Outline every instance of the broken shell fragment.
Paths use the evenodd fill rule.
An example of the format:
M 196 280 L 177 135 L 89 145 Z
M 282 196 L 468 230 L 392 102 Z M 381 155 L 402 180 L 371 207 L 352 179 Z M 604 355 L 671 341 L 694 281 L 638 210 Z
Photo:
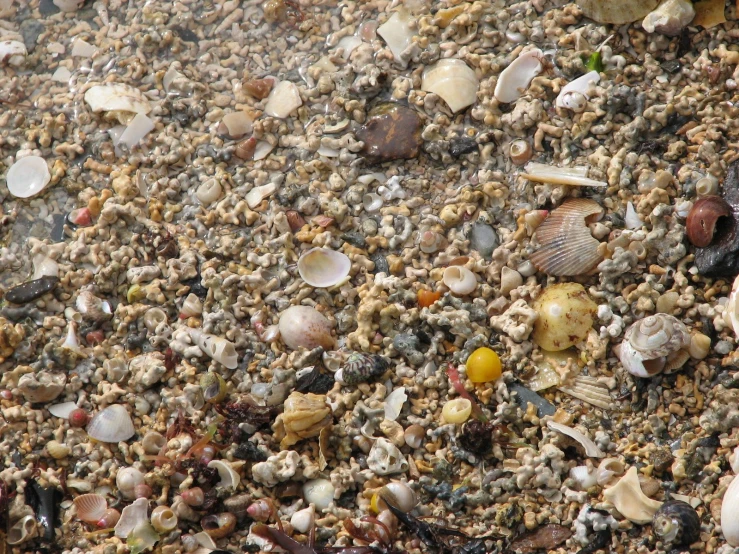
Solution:
M 59 396 L 63 391 L 67 379 L 66 375 L 59 373 L 53 373 L 43 370 L 36 373 L 29 373 L 22 376 L 18 382 L 18 387 L 26 401 L 33 403 L 39 403 L 50 402 Z
M 12 40 L 0 41 L 0 65 L 5 65 L 20 66 L 24 61 L 27 55 L 27 50 L 25 45 L 23 42 Z
M 223 460 L 212 460 L 207 465 L 207 467 L 217 469 L 220 480 L 217 485 L 226 489 L 236 489 L 240 482 L 240 476 L 234 469 L 231 463 Z
M 575 283 L 562 283 L 548 286 L 534 303 L 533 307 L 538 316 L 534 324 L 532 339 L 542 349 L 550 351 L 558 351 L 566 349 L 585 339 L 592 326 L 597 310 L 597 306 L 590 298 L 582 285 Z
M 326 396 L 309 393 L 305 394 L 293 391 L 284 402 L 284 411 L 277 418 L 273 426 L 275 433 L 275 438 L 281 439 L 281 448 L 286 449 L 304 439 L 318 436 L 323 428 L 331 424 L 332 418 L 331 409 L 326 401 Z
M 721 507 L 721 526 L 722 532 L 728 544 L 735 547 L 739 546 L 739 519 L 735 517 L 739 510 L 739 476 L 735 476 L 726 491 L 723 497 Z
M 735 232 L 736 223 L 733 217 L 733 212 L 730 205 L 720 196 L 710 195 L 699 199 L 693 204 L 686 221 L 686 232 L 691 243 L 698 247 L 706 247 L 713 242 L 722 242 L 726 236 L 731 235 Z
M 672 315 L 658 313 L 637 321 L 626 330 L 623 341 L 615 351 L 625 369 L 634 375 L 641 377 L 650 377 L 660 373 L 671 358 L 681 351 L 690 347 L 691 339 L 689 331 L 683 323 Z M 677 369 L 681 364 L 677 365 L 673 364 L 671 369 Z M 683 358 L 683 364 L 688 358 Z
M 604 188 L 608 186 L 607 182 L 597 181 L 587 177 L 588 171 L 587 167 L 582 167 L 562 168 L 546 164 L 531 162 L 525 166 L 525 173 L 521 173 L 520 176 L 532 181 L 557 185 L 582 186 L 588 186 Z
M 573 276 L 586 274 L 595 268 L 603 258 L 598 251 L 599 241 L 593 237 L 588 225 L 600 219 L 605 211 L 594 201 L 582 198 L 566 200 L 561 206 L 550 212 L 546 220 L 536 229 L 535 237 L 541 246 L 530 256 L 531 262 L 541 271 L 549 275 L 560 276 Z
M 474 71 L 463 61 L 458 59 L 443 59 L 424 71 L 422 83 L 422 90 L 434 93 L 441 97 L 447 104 L 453 113 L 457 112 L 475 103 L 479 86 L 479 82 Z
M 626 518 L 634 523 L 641 524 L 645 524 L 651 522 L 655 514 L 663 504 L 649 498 L 643 493 L 639 481 L 636 467 L 631 467 L 623 478 L 622 478 L 613 486 L 604 490 L 603 494 L 606 500 L 612 503 L 619 512 Z
M 325 349 L 332 349 L 335 343 L 334 339 L 331 334 L 331 325 L 328 319 L 314 308 L 309 306 L 292 306 L 280 314 L 279 325 L 280 335 L 287 346 L 294 350 L 303 347 L 311 349 L 321 345 Z
M 367 465 L 376 475 L 387 475 L 406 472 L 409 467 L 408 463 L 399 449 L 387 439 L 383 438 L 379 438 L 375 442 L 371 449 L 367 458 Z
M 599 23 L 623 24 L 632 22 L 643 18 L 658 5 L 659 0 L 624 0 L 617 2 L 610 0 L 577 0 L 576 2 L 583 12 L 585 16 Z
M 253 126 L 253 121 L 245 112 L 241 111 L 229 113 L 223 117 L 219 126 L 218 127 L 218 133 L 227 136 L 232 139 L 238 139 L 252 132 Z
M 559 432 L 573 439 L 583 446 L 584 449 L 587 456 L 599 458 L 604 457 L 605 453 L 588 437 L 572 427 L 558 423 L 552 420 L 548 420 L 547 425 L 549 428 Z
M 652 33 L 656 32 L 668 36 L 676 36 L 692 21 L 696 13 L 692 3 L 688 0 L 664 0 L 655 10 L 646 15 L 641 25 L 647 32 Z
M 522 53 L 502 71 L 498 79 L 494 92 L 494 96 L 502 103 L 510 103 L 518 100 L 526 90 L 531 82 L 542 70 L 543 66 L 542 62 L 544 55 L 542 51 L 538 49 L 533 49 Z
M 317 288 L 326 288 L 334 286 L 344 282 L 348 276 L 351 268 L 351 262 L 345 254 L 326 248 L 314 248 L 301 255 L 298 261 L 298 270 L 302 279 L 308 284 Z
M 115 535 L 122 538 L 126 538 L 142 523 L 148 523 L 148 519 L 147 515 L 148 509 L 148 501 L 144 498 L 139 498 L 131 504 L 123 508 L 120 519 L 115 526 Z
M 83 97 L 94 113 L 104 112 L 117 119 L 123 125 L 127 125 L 137 113 L 145 115 L 151 111 L 151 107 L 147 99 L 140 90 L 128 85 L 117 83 L 107 83 L 103 85 L 96 85 L 87 90 Z
M 200 349 L 208 356 L 212 359 L 230 369 L 235 369 L 238 365 L 238 356 L 234 344 L 222 337 L 202 332 L 201 330 L 195 329 L 190 329 L 190 336 Z
M 37 195 L 49 184 L 51 177 L 46 161 L 42 157 L 30 155 L 19 159 L 9 169 L 6 176 L 6 182 L 9 192 L 14 196 L 18 198 L 28 198 Z
M 600 81 L 600 74 L 596 71 L 592 71 L 572 81 L 562 88 L 555 102 L 556 107 L 569 109 L 577 113 L 581 113 L 585 109 L 591 88 Z
M 295 84 L 290 81 L 282 81 L 273 88 L 268 97 L 264 110 L 266 115 L 282 119 L 287 118 L 291 113 L 302 105 L 302 101 L 299 90 Z
M 316 510 L 321 511 L 325 510 L 333 502 L 335 489 L 331 481 L 324 479 L 314 479 L 306 482 L 303 486 L 302 491 L 306 503 L 310 505 L 314 505 Z
M 405 67 L 408 61 L 402 55 L 412 43 L 412 39 L 417 34 L 414 30 L 414 21 L 406 8 L 401 8 L 392 14 L 386 22 L 377 28 L 377 34 L 384 39 L 392 53 L 395 61 Z

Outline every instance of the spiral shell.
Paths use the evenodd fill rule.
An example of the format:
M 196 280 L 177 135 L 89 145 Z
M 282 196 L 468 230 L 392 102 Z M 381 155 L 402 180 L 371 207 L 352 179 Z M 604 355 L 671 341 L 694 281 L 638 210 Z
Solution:
M 37 535 L 38 529 L 38 525 L 35 517 L 31 515 L 27 515 L 15 523 L 8 531 L 6 538 L 7 545 L 19 545 L 32 539 Z
M 144 436 L 141 442 L 143 448 L 146 453 L 152 455 L 159 453 L 166 443 L 165 437 L 161 434 L 155 431 L 149 431 Z
M 196 507 L 202 505 L 204 501 L 204 494 L 203 490 L 199 487 L 195 487 L 182 491 L 181 495 L 182 499 L 187 505 Z
M 731 207 L 721 196 L 709 195 L 696 201 L 688 214 L 686 221 L 686 230 L 688 238 L 692 244 L 700 248 L 709 246 L 712 242 L 719 241 L 723 238 L 734 234 L 736 226 Z
M 172 509 L 167 506 L 159 506 L 153 509 L 150 519 L 152 526 L 159 532 L 165 533 L 171 531 L 177 527 L 178 519 L 172 510 Z
M 477 280 L 475 274 L 468 269 L 462 266 L 453 265 L 446 268 L 443 274 L 443 281 L 453 294 L 462 296 L 472 293 L 477 287 Z
M 227 397 L 227 385 L 224 379 L 218 373 L 210 371 L 202 375 L 200 381 L 200 385 L 205 401 L 215 404 L 222 402 Z
M 380 355 L 355 352 L 350 355 L 343 367 L 336 372 L 335 377 L 338 382 L 346 385 L 353 386 L 380 376 L 387 370 L 390 364 L 388 359 Z
M 647 317 L 634 323 L 625 333 L 624 340 L 615 352 L 626 370 L 639 377 L 651 377 L 661 372 L 669 360 L 673 363 L 679 350 L 688 349 L 690 345 L 690 334 L 686 326 L 675 317 L 667 314 L 659 313 Z M 670 369 L 676 369 L 676 364 L 672 363 Z
M 236 523 L 236 518 L 233 514 L 226 512 L 218 514 L 214 514 L 206 516 L 201 520 L 201 525 L 204 531 L 212 538 L 217 539 L 227 536 L 234 531 Z
M 686 502 L 675 500 L 665 501 L 655 514 L 653 520 L 653 531 L 657 538 L 668 544 L 675 545 L 688 545 L 698 541 L 700 537 L 701 522 L 696 510 Z
M 135 489 L 137 485 L 143 484 L 144 480 L 144 474 L 136 468 L 131 467 L 127 467 L 119 470 L 116 475 L 116 485 L 124 497 L 131 499 L 135 498 Z

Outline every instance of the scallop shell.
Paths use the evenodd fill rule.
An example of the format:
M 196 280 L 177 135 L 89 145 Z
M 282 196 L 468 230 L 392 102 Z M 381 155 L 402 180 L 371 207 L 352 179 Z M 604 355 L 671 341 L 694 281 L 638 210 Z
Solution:
M 345 254 L 326 248 L 313 248 L 300 256 L 297 266 L 301 277 L 306 283 L 314 287 L 321 288 L 331 287 L 339 284 L 345 281 L 349 274 L 351 267 L 351 261 Z
M 457 59 L 443 59 L 424 71 L 422 82 L 422 90 L 434 93 L 441 97 L 447 104 L 453 113 L 457 112 L 475 103 L 479 86 L 479 82 L 475 73 L 464 61 Z
M 97 523 L 103 516 L 107 508 L 107 502 L 105 498 L 98 494 L 85 494 L 75 498 L 74 501 L 77 511 L 78 518 L 89 523 Z
M 521 97 L 533 79 L 542 71 L 543 67 L 542 60 L 544 55 L 542 51 L 538 49 L 533 49 L 522 53 L 502 71 L 498 79 L 494 92 L 494 96 L 502 103 L 509 103 L 514 102 Z
M 530 259 L 537 269 L 549 275 L 560 276 L 575 276 L 590 272 L 603 258 L 598 252 L 599 241 L 593 237 L 587 224 L 600 218 L 604 211 L 595 201 L 582 198 L 566 200 L 562 205 L 551 212 L 547 218 L 537 229 L 535 235 L 541 246 L 531 255 Z
M 583 12 L 585 16 L 599 23 L 626 24 L 643 18 L 650 12 L 656 8 L 660 0 L 623 0 L 616 2 L 612 0 L 576 0 L 576 2 Z
M 28 198 L 37 195 L 49 184 L 51 177 L 46 161 L 42 158 L 38 156 L 27 156 L 17 160 L 6 173 L 6 182 L 9 192 L 14 196 L 18 198 Z
M 87 432 L 90 437 L 101 442 L 115 443 L 125 441 L 129 439 L 135 435 L 135 429 L 129 413 L 123 405 L 115 404 L 107 407 L 94 415 L 87 427 Z

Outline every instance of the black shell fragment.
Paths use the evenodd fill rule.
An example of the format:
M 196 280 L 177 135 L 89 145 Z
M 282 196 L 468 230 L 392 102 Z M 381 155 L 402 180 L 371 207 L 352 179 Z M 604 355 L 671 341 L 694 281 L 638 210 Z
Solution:
M 688 545 L 698 541 L 700 537 L 700 519 L 695 509 L 686 502 L 675 500 L 665 501 L 655 515 L 653 521 L 653 533 L 666 544 L 679 545 Z
M 5 299 L 10 302 L 17 304 L 25 304 L 38 298 L 54 289 L 59 281 L 58 277 L 49 276 L 45 276 L 38 279 L 21 284 L 10 289 L 5 294 Z

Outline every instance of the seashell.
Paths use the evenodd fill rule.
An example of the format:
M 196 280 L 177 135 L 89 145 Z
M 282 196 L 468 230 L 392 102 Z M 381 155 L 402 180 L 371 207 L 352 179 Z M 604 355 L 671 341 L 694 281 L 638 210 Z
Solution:
M 674 372 L 683 367 L 686 362 L 690 359 L 690 354 L 687 349 L 683 349 L 666 357 L 663 369 L 663 373 L 670 374 Z
M 103 517 L 108 507 L 106 499 L 102 495 L 96 494 L 85 494 L 74 498 L 74 502 L 77 512 L 77 517 L 81 520 L 89 523 L 93 523 L 97 524 Z
M 279 185 L 277 182 L 273 182 L 260 186 L 254 187 L 247 193 L 245 198 L 248 205 L 251 209 L 256 209 L 261 204 L 263 200 L 267 198 L 279 189 Z
M 686 222 L 686 231 L 688 238 L 692 244 L 698 247 L 706 247 L 714 242 L 721 242 L 727 237 L 734 234 L 736 225 L 731 207 L 721 196 L 707 196 L 696 201 L 688 214 Z
M 629 229 L 641 229 L 643 223 L 636 212 L 632 203 L 633 202 L 628 202 L 624 219 L 625 226 Z
M 636 467 L 631 467 L 626 474 L 614 485 L 604 490 L 603 495 L 606 500 L 612 503 L 619 512 L 626 518 L 634 523 L 641 524 L 645 524 L 651 522 L 654 516 L 663 503 L 648 498 L 642 491 L 640 484 Z
M 349 35 L 342 37 L 336 45 L 336 49 L 343 49 L 343 58 L 347 61 L 350 57 L 352 52 L 359 46 L 363 43 L 361 38 L 355 35 Z
M 441 249 L 445 241 L 443 234 L 428 230 L 419 233 L 418 242 L 420 250 L 425 253 L 434 253 Z
M 152 512 L 150 519 L 152 527 L 158 532 L 165 533 L 171 531 L 177 527 L 178 519 L 170 507 L 166 506 L 157 506 Z
M 66 403 L 57 404 L 47 407 L 52 416 L 57 417 L 64 419 L 68 419 L 71 412 L 78 408 L 75 402 L 64 402 Z
M 30 155 L 19 159 L 11 166 L 6 175 L 6 184 L 11 195 L 18 198 L 28 198 L 36 195 L 43 191 L 50 181 L 51 177 L 47 163 L 42 157 Z
M 53 0 L 53 4 L 60 8 L 61 11 L 69 13 L 77 11 L 81 6 L 84 2 L 84 0 Z
M 315 521 L 315 507 L 312 505 L 307 508 L 295 512 L 290 519 L 290 524 L 293 528 L 295 530 L 303 534 L 307 534 L 314 525 Z
M 141 440 L 141 445 L 146 453 L 152 455 L 158 454 L 167 443 L 166 438 L 161 433 L 154 431 L 148 431 Z
M 256 521 L 265 522 L 269 519 L 272 513 L 272 506 L 267 500 L 261 499 L 248 506 L 246 511 L 249 516 Z
M 326 248 L 313 248 L 302 254 L 299 259 L 297 264 L 299 273 L 302 279 L 308 284 L 317 288 L 326 288 L 338 285 L 344 283 L 348 278 L 351 267 L 351 261 L 345 254 Z
M 121 538 L 127 538 L 140 524 L 144 523 L 148 524 L 148 519 L 147 515 L 148 509 L 148 501 L 143 498 L 139 498 L 131 504 L 123 509 L 119 520 L 114 529 L 115 535 Z
M 463 61 L 459 59 L 446 58 L 439 61 L 424 71 L 422 79 L 422 90 L 434 93 L 441 97 L 447 104 L 453 113 L 457 112 L 475 103 L 479 86 L 479 81 L 474 71 Z
M 129 467 L 119 469 L 116 475 L 116 486 L 125 498 L 130 499 L 135 498 L 135 487 L 144 483 L 144 474 L 136 468 Z
M 597 470 L 593 466 L 576 466 L 570 470 L 570 476 L 575 482 L 577 486 L 577 490 L 585 491 L 597 485 Z
M 688 352 L 691 357 L 698 360 L 701 360 L 707 357 L 711 348 L 711 338 L 704 334 L 695 332 L 692 334 Z
M 504 265 L 501 270 L 500 295 L 507 296 L 512 291 L 523 285 L 523 277 L 519 272 Z
M 679 35 L 682 30 L 689 25 L 695 16 L 696 12 L 692 4 L 689 0 L 663 0 L 654 11 L 647 14 L 642 22 L 642 26 L 644 30 L 650 33 L 656 32 L 662 35 L 671 36 Z
M 442 279 L 444 283 L 450 290 L 453 294 L 462 296 L 470 294 L 477 289 L 477 279 L 473 272 L 462 266 L 454 266 L 447 267 L 444 271 Z
M 379 423 L 379 428 L 383 435 L 391 441 L 395 445 L 400 448 L 401 448 L 405 445 L 404 430 L 401 424 L 394 420 L 386 419 L 385 419 Z
M 603 486 L 608 484 L 616 477 L 623 475 L 625 471 L 625 466 L 623 462 L 617 458 L 607 458 L 602 460 L 598 467 L 596 474 L 597 481 L 599 485 Z
M 204 205 L 209 205 L 216 201 L 221 197 L 223 190 L 220 180 L 215 178 L 207 179 L 207 180 L 198 186 L 195 194 L 198 200 Z
M 696 511 L 689 503 L 678 500 L 670 500 L 663 503 L 660 509 L 655 513 L 652 524 L 653 532 L 659 540 L 668 545 L 688 545 L 700 540 L 701 521 Z
M 203 490 L 199 487 L 194 487 L 181 492 L 181 498 L 187 505 L 196 507 L 202 505 L 205 499 Z
M 126 128 L 120 136 L 118 140 L 118 144 L 124 144 L 130 149 L 137 145 L 145 136 L 155 128 L 155 122 L 142 113 L 137 113 L 129 123 Z
M 570 109 L 576 113 L 581 113 L 586 107 L 590 91 L 595 84 L 599 83 L 600 79 L 600 74 L 596 71 L 592 71 L 572 81 L 565 85 L 561 90 L 555 102 L 557 107 Z
M 558 351 L 566 349 L 584 340 L 592 327 L 597 311 L 597 306 L 590 298 L 582 285 L 575 283 L 563 283 L 548 286 L 532 305 L 538 317 L 534 323 L 531 339 L 542 349 L 550 351 Z
M 545 221 L 549 214 L 549 210 L 534 210 L 529 212 L 524 215 L 524 223 L 526 231 L 529 236 L 533 235 L 536 229 Z
M 234 150 L 234 154 L 239 158 L 243 160 L 252 160 L 255 156 L 256 149 L 257 145 L 257 140 L 254 136 L 239 142 Z
M 193 293 L 190 293 L 185 299 L 181 309 L 180 314 L 186 317 L 196 316 L 202 314 L 203 310 L 203 306 L 201 301 L 199 297 Z
M 17 545 L 22 544 L 36 537 L 38 533 L 38 523 L 33 515 L 26 515 L 10 527 L 7 533 L 5 540 L 9 545 Z
M 409 60 L 403 54 L 413 42 L 413 37 L 417 34 L 415 30 L 415 23 L 409 11 L 402 7 L 392 14 L 388 20 L 377 28 L 377 33 L 386 43 L 393 55 L 395 61 L 400 64 L 405 68 Z
M 34 271 L 31 279 L 34 280 L 47 276 L 54 277 L 58 277 L 59 273 L 59 268 L 58 263 L 46 255 L 40 253 L 33 257 L 33 265 Z
M 60 395 L 64 390 L 67 379 L 66 374 L 57 373 L 53 373 L 43 370 L 36 373 L 30 373 L 22 375 L 18 382 L 18 386 L 25 400 L 31 403 L 43 403 L 52 401 Z
M 546 362 L 538 365 L 537 370 L 533 377 L 526 381 L 526 387 L 535 392 L 547 389 L 560 384 L 562 379 L 559 374 L 550 363 L 546 363 Z M 561 352 L 545 352 L 548 354 L 558 354 Z
M 560 385 L 557 389 L 573 397 L 598 407 L 609 410 L 614 407 L 607 385 L 599 381 L 595 378 L 587 376 L 579 375 L 566 385 Z
M 167 316 L 165 312 L 161 308 L 153 307 L 148 309 L 144 315 L 143 320 L 146 327 L 150 332 L 154 333 L 159 326 L 159 325 L 167 323 Z
M 151 111 L 151 107 L 147 99 L 141 91 L 129 85 L 118 83 L 105 83 L 107 84 L 93 86 L 85 92 L 84 99 L 95 113 L 104 112 L 113 117 L 118 119 L 122 125 L 126 125 L 134 118 L 135 114 L 147 114 Z
M 75 305 L 79 313 L 86 319 L 90 321 L 97 322 L 105 321 L 113 317 L 112 309 L 109 303 L 99 298 L 89 291 L 81 291 L 76 300 Z
M 141 521 L 131 532 L 128 536 L 126 543 L 130 550 L 131 554 L 139 554 L 145 550 L 153 547 L 159 540 L 159 535 L 157 532 L 148 521 Z
M 243 86 L 244 90 L 250 95 L 260 100 L 268 97 L 274 85 L 275 81 L 273 78 L 263 78 L 261 79 L 251 79 L 245 82 Z
M 708 175 L 698 180 L 695 185 L 696 193 L 699 197 L 703 197 L 712 196 L 716 195 L 718 191 L 718 179 L 712 175 Z
M 66 458 L 70 454 L 71 450 L 69 446 L 53 439 L 46 444 L 46 449 L 49 455 L 53 458 L 58 460 Z
M 321 511 L 327 509 L 334 499 L 334 494 L 335 490 L 333 484 L 328 479 L 313 479 L 305 483 L 302 490 L 304 499 L 307 504 L 314 506 L 316 510 Z
M 256 145 L 255 145 L 253 154 L 252 159 L 258 161 L 266 158 L 275 147 L 276 146 L 267 141 L 257 141 Z
M 354 352 L 348 358 L 342 367 L 334 374 L 336 381 L 344 385 L 354 386 L 372 379 L 377 378 L 383 375 L 390 365 L 390 361 L 385 357 L 375 354 L 371 354 L 359 352 Z
M 404 387 L 397 387 L 386 397 L 384 402 L 385 416 L 385 421 L 396 421 L 400 414 L 404 405 L 408 398 Z
M 204 401 L 216 404 L 221 402 L 226 398 L 228 391 L 226 382 L 218 373 L 210 371 L 204 374 L 203 374 L 200 380 L 200 386 L 202 390 Z
M 414 491 L 409 487 L 407 483 L 399 481 L 392 481 L 381 488 L 378 494 L 378 499 L 377 504 L 378 512 L 387 509 L 386 502 L 392 505 L 396 508 L 405 513 L 410 512 L 418 503 L 418 498 Z
M 218 134 L 225 135 L 232 139 L 238 139 L 252 132 L 253 128 L 253 121 L 244 111 L 238 111 L 224 115 L 218 127 Z
M 443 406 L 442 413 L 442 417 L 446 423 L 459 424 L 466 422 L 470 417 L 472 409 L 472 404 L 470 400 L 466 398 L 456 398 L 451 400 L 450 400 Z
M 420 425 L 416 424 L 413 424 L 406 429 L 404 433 L 404 437 L 406 444 L 415 449 L 421 446 L 426 435 L 426 429 Z
M 204 532 L 214 539 L 222 538 L 229 535 L 234 531 L 236 524 L 236 518 L 233 514 L 226 512 L 209 515 L 201 519 L 201 526 Z
M 531 181 L 557 185 L 580 186 L 589 186 L 603 188 L 608 186 L 606 182 L 593 180 L 587 177 L 588 169 L 584 167 L 561 168 L 545 164 L 530 162 L 525 167 L 526 172 L 519 175 Z
M 546 423 L 549 428 L 559 432 L 573 439 L 583 446 L 584 449 L 587 456 L 599 458 L 606 456 L 591 439 L 577 430 L 566 425 L 550 420 Z
M 618 2 L 614 2 L 611 0 L 576 0 L 577 5 L 581 8 L 585 16 L 599 23 L 610 23 L 619 25 L 632 22 L 643 18 L 658 5 L 659 0 L 625 0 Z
M 216 544 L 213 539 L 209 534 L 203 531 L 196 534 L 192 535 L 196 542 L 196 544 L 200 545 L 203 549 L 213 550 L 217 548 Z
M 103 529 L 113 529 L 116 525 L 120 519 L 121 515 L 119 511 L 112 508 L 110 508 L 105 510 L 105 511 L 99 520 L 96 522 L 98 526 Z
M 217 362 L 229 369 L 235 369 L 238 365 L 238 356 L 235 347 L 233 343 L 221 337 L 215 335 L 204 333 L 200 330 L 196 329 L 189 329 L 190 336 L 200 349 L 208 356 Z
M 273 88 L 268 97 L 264 110 L 265 115 L 282 119 L 286 118 L 294 111 L 302 105 L 302 101 L 298 87 L 293 83 L 289 81 L 281 81 Z
M 207 465 L 207 467 L 216 469 L 220 479 L 217 486 L 227 489 L 236 489 L 240 482 L 240 476 L 234 469 L 231 463 L 221 460 L 212 460 Z
M 378 194 L 372 193 L 368 193 L 362 196 L 362 203 L 364 210 L 368 213 L 374 213 L 380 210 L 383 204 L 383 200 Z
M 305 394 L 293 391 L 284 402 L 284 412 L 278 416 L 273 427 L 275 431 L 275 438 L 281 438 L 281 448 L 285 449 L 303 439 L 318 436 L 321 430 L 331 424 L 332 419 L 331 410 L 326 400 L 326 396 L 309 393 Z
M 603 259 L 598 251 L 599 241 L 593 237 L 587 225 L 599 219 L 603 214 L 603 210 L 595 201 L 579 198 L 566 200 L 562 205 L 550 212 L 549 216 L 536 230 L 535 237 L 541 246 L 530 257 L 531 262 L 541 271 L 549 275 L 560 276 L 575 276 L 590 272 Z
M 408 463 L 399 449 L 388 440 L 384 438 L 378 438 L 374 443 L 367 457 L 367 465 L 376 475 L 387 475 L 406 472 L 409 467 Z
M 4 40 L 0 42 L 0 65 L 6 65 L 19 66 L 23 64 L 27 55 L 27 50 L 24 42 L 12 40 Z
M 296 350 L 302 347 L 312 349 L 320 346 L 327 350 L 333 349 L 335 342 L 331 334 L 331 324 L 328 319 L 314 308 L 309 306 L 292 306 L 280 314 L 279 327 L 281 338 L 289 348 Z
M 87 432 L 90 437 L 101 442 L 116 443 L 128 440 L 136 434 L 133 423 L 129 414 L 125 407 L 119 404 L 115 404 L 109 406 L 95 414 L 90 421 L 87 427 Z
M 729 485 L 723 497 L 721 507 L 721 518 L 720 522 L 723 535 L 729 545 L 736 547 L 739 546 L 739 519 L 735 517 L 739 509 L 739 476 L 735 476 Z
M 533 153 L 533 149 L 528 141 L 524 139 L 517 139 L 512 142 L 509 147 L 509 157 L 514 164 L 521 166 L 527 163 L 531 158 Z
M 641 377 L 649 377 L 655 375 L 663 370 L 668 356 L 674 355 L 680 350 L 689 348 L 690 342 L 690 334 L 686 326 L 675 317 L 667 314 L 658 313 L 639 320 L 630 326 L 625 332 L 624 339 L 616 353 L 625 369 L 634 375 Z
M 508 65 L 501 73 L 496 84 L 494 95 L 497 100 L 502 103 L 509 103 L 514 102 L 520 98 L 526 90 L 533 79 L 542 71 L 544 55 L 542 51 L 538 49 L 533 49 L 520 53 L 517 58 Z
M 302 227 L 306 225 L 306 221 L 300 213 L 294 210 L 288 210 L 285 214 L 289 227 L 290 225 L 291 232 L 295 233 L 295 232 L 299 231 Z
M 144 483 L 140 483 L 134 487 L 134 498 L 138 499 L 139 498 L 149 498 L 153 493 L 152 488 L 148 485 Z

